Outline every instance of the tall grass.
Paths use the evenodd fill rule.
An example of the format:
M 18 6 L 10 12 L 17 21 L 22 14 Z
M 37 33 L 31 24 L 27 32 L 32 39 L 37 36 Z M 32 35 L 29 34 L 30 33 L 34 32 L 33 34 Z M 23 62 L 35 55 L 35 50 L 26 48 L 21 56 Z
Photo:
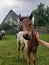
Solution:
M 25 56 L 24 55 L 25 59 L 24 61 L 21 59 L 18 60 L 17 57 L 17 44 L 15 35 L 6 35 L 4 39 L 2 40 L 0 40 L 0 65 L 27 65 L 27 58 L 26 60 L 27 56 L 26 51 L 25 49 L 24 54 Z M 49 49 L 48 49 L 41 45 L 39 45 L 37 53 L 37 60 L 36 58 L 37 62 L 36 60 L 36 65 L 49 65 Z M 40 34 L 40 38 L 48 42 L 49 42 L 49 34 Z M 34 65 L 32 63 L 32 59 L 31 60 L 31 65 Z M 20 53 L 21 57 L 23 56 L 21 55 Z M 31 54 L 31 59 L 32 57 L 32 56 Z

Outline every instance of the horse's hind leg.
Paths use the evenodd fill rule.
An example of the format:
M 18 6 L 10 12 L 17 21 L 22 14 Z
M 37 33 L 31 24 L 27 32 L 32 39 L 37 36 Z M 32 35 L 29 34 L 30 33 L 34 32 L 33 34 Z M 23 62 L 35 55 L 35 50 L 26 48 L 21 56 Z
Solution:
M 22 55 L 23 57 L 22 58 L 24 59 L 24 55 L 23 50 L 24 52 L 25 43 L 22 47 L 21 52 L 22 50 Z
M 19 40 L 18 45 L 18 58 L 19 60 L 20 48 L 21 44 Z

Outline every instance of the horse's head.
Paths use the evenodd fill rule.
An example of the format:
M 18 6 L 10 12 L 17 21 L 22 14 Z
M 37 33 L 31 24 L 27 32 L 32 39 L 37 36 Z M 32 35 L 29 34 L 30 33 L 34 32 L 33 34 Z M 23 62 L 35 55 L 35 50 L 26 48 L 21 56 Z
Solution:
M 30 16 L 23 17 L 19 16 L 21 22 L 20 22 L 23 30 L 25 33 L 25 35 L 23 36 L 26 40 L 30 40 L 32 37 L 33 28 L 32 24 L 33 12 L 30 14 Z
M 23 29 L 24 28 L 29 28 L 32 24 L 32 23 L 33 11 L 30 16 L 23 17 L 19 16 L 19 18 L 21 22 L 20 23 Z

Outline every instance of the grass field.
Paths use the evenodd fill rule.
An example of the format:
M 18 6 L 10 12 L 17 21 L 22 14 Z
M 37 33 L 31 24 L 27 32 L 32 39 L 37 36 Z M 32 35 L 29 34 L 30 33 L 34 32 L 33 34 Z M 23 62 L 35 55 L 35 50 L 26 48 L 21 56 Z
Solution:
M 6 35 L 5 38 L 6 39 L 0 40 L 0 65 L 27 65 L 26 56 L 27 58 L 26 51 L 27 50 L 24 51 L 25 55 L 25 60 L 24 61 L 21 59 L 18 60 L 17 57 L 17 44 L 15 35 Z M 39 45 L 37 53 L 37 58 L 36 65 L 49 65 L 49 49 L 48 49 L 41 45 Z M 40 38 L 48 42 L 49 42 L 49 34 L 40 34 Z M 33 65 L 32 62 L 32 58 L 31 61 L 31 65 Z

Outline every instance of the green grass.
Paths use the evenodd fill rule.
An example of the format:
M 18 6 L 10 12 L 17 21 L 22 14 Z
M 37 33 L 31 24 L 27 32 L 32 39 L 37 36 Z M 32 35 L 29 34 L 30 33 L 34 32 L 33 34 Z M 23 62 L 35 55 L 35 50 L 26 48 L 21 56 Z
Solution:
M 21 59 L 18 60 L 17 57 L 17 44 L 15 35 L 6 35 L 5 38 L 6 39 L 0 40 L 0 65 L 27 65 L 26 56 L 27 58 L 26 50 L 24 51 L 25 55 L 25 61 L 24 61 Z M 48 49 L 41 45 L 39 45 L 37 53 L 37 58 L 36 65 L 49 65 L 49 49 Z M 40 38 L 48 42 L 49 42 L 49 34 L 40 34 Z M 31 65 L 34 65 L 32 63 L 32 59 L 31 61 Z

